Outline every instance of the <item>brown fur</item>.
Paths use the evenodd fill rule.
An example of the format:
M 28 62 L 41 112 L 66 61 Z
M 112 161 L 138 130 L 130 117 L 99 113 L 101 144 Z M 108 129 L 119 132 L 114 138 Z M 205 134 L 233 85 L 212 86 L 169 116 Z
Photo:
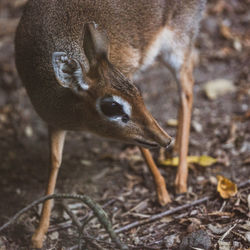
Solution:
M 186 159 L 187 155 L 192 103 L 192 54 L 193 44 L 198 31 L 202 11 L 205 6 L 205 0 L 38 0 L 29 0 L 25 9 L 16 33 L 15 45 L 16 49 L 16 66 L 37 113 L 49 124 L 51 152 L 51 170 L 47 193 L 52 195 L 56 183 L 56 179 L 61 160 L 64 140 L 66 130 L 86 130 L 97 134 L 126 142 L 135 143 L 135 138 L 145 140 L 158 145 L 165 146 L 169 144 L 170 138 L 157 123 L 145 107 L 141 95 L 131 80 L 136 73 L 150 65 L 158 55 L 162 54 L 163 60 L 173 73 L 180 88 L 181 104 L 179 113 L 178 150 L 180 157 L 180 162 L 176 179 L 177 192 L 185 192 L 187 188 L 187 166 Z M 68 88 L 63 87 L 56 78 L 52 63 L 52 56 L 53 52 L 64 52 L 72 59 L 77 60 L 82 68 L 84 81 L 88 84 L 89 90 L 72 91 Z M 131 105 L 132 109 L 131 119 L 133 123 L 129 126 L 120 127 L 113 123 L 109 123 L 96 111 L 96 102 L 98 98 L 106 95 L 114 95 L 120 97 Z M 155 179 L 159 201 L 162 206 L 170 201 L 163 178 L 157 169 L 148 150 L 141 149 Z M 43 238 L 48 228 L 51 208 L 50 202 L 45 202 L 39 227 L 33 237 L 33 247 L 42 247 Z M 94 46 L 95 42 L 104 44 L 107 53 L 94 60 L 90 59 L 96 51 L 87 49 Z M 93 22 L 97 24 L 100 33 L 96 32 L 94 41 L 88 38 L 93 30 L 93 26 L 85 26 Z

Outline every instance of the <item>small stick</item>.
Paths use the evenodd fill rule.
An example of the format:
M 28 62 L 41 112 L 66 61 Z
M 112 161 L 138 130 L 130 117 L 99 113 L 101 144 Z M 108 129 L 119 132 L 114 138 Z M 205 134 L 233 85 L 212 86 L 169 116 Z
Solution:
M 207 196 L 205 197 L 194 201 L 188 204 L 182 205 L 177 207 L 152 216 L 149 218 L 142 220 L 133 222 L 133 223 L 125 225 L 125 226 L 115 230 L 115 233 L 119 233 L 118 234 L 129 230 L 135 227 L 143 225 L 161 219 L 161 218 L 171 214 L 173 214 L 182 210 L 205 202 L 212 198 L 212 196 Z M 250 184 L 250 180 L 246 180 L 248 181 L 243 182 L 238 185 L 238 188 L 241 188 L 245 186 Z
M 184 209 L 197 205 L 205 202 L 209 200 L 212 197 L 207 196 L 198 200 L 196 200 L 188 204 L 182 205 L 177 207 L 152 216 L 149 218 L 143 220 L 137 221 L 115 230 L 115 233 L 119 233 L 127 231 L 135 227 L 143 225 L 160 219 L 166 216 L 177 212 Z
M 87 242 L 88 243 L 94 247 L 94 249 L 99 250 L 104 250 L 104 249 L 98 242 L 95 238 L 90 237 L 87 233 L 86 231 L 84 234 L 84 238 Z
M 58 224 L 54 226 L 51 226 L 48 231 L 50 233 L 58 230 L 65 229 L 66 229 L 72 226 L 72 221 L 68 220 L 70 221 L 63 222 Z M 79 222 L 84 221 L 91 216 L 93 216 L 93 211 L 91 210 L 88 215 L 78 217 Z M 117 200 L 115 199 L 111 199 L 102 206 L 103 209 L 114 203 Z
M 219 241 L 223 241 L 226 236 L 228 235 L 237 224 L 236 222 L 234 225 L 227 230 L 219 240 Z
M 126 250 L 129 248 L 124 244 L 122 243 L 121 242 L 112 228 L 112 224 L 111 223 L 108 219 L 108 217 L 104 210 L 98 204 L 91 200 L 88 196 L 84 195 L 80 195 L 58 194 L 54 194 L 52 195 L 48 195 L 41 198 L 33 202 L 32 203 L 21 210 L 14 216 L 5 224 L 1 227 L 0 228 L 0 232 L 14 222 L 19 216 L 38 204 L 50 199 L 75 199 L 80 200 L 90 207 L 99 220 L 100 223 L 104 226 L 106 230 L 119 248 L 119 249 Z
M 223 201 L 223 203 L 219 211 L 219 212 L 223 212 L 224 209 L 226 205 L 226 201 Z
M 77 226 L 79 232 L 80 230 L 81 232 L 81 228 L 82 226 L 79 220 L 75 214 L 69 209 L 68 205 L 64 202 L 62 202 L 62 206 L 63 208 L 69 216 L 74 224 Z
M 67 204 L 63 201 L 62 204 L 62 206 L 71 219 L 73 223 L 77 226 L 79 236 L 78 241 L 78 249 L 80 250 L 81 248 L 81 242 L 82 230 L 82 226 L 79 220 L 75 215 L 69 208 Z

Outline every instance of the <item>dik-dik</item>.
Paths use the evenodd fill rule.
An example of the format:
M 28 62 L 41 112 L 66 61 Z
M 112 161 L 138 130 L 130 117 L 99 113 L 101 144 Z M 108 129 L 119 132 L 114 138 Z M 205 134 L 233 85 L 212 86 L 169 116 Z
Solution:
M 46 194 L 53 194 L 62 157 L 63 146 L 67 130 L 88 131 L 104 137 L 138 145 L 154 177 L 156 185 L 159 203 L 163 205 L 170 201 L 163 178 L 160 174 L 147 148 L 166 147 L 170 144 L 171 138 L 159 125 L 145 107 L 141 94 L 133 83 L 133 76 L 137 73 L 146 69 L 160 56 L 165 64 L 172 72 L 179 87 L 180 102 L 179 115 L 179 125 L 176 142 L 180 160 L 175 183 L 177 192 L 187 192 L 187 176 L 188 172 L 186 160 L 187 156 L 192 103 L 193 72 L 193 48 L 203 10 L 205 6 L 205 0 L 30 0 L 27 4 L 16 33 L 16 63 L 18 71 L 34 107 L 43 120 L 48 124 L 51 160 L 50 167 L 50 174 Z M 48 228 L 51 209 L 51 202 L 47 200 L 44 204 L 39 226 L 32 238 L 33 246 L 41 249 L 44 236 Z

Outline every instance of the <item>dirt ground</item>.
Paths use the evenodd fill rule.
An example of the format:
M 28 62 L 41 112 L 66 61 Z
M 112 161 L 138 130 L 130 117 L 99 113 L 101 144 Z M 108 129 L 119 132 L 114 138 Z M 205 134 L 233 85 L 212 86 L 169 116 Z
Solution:
M 246 0 L 211 0 L 208 5 L 196 45 L 200 58 L 195 71 L 194 103 L 189 155 L 208 155 L 218 159 L 217 163 L 209 167 L 190 166 L 188 194 L 176 195 L 174 189 L 175 167 L 160 166 L 160 170 L 164 177 L 173 202 L 165 207 L 160 207 L 157 202 L 153 180 L 136 147 L 115 142 L 110 142 L 86 133 L 72 132 L 67 135 L 62 165 L 57 183 L 56 193 L 70 193 L 87 194 L 100 204 L 106 204 L 106 209 L 115 229 L 161 212 L 193 201 L 202 197 L 211 196 L 209 201 L 180 211 L 151 223 L 134 228 L 119 235 L 122 241 L 128 244 L 131 249 L 250 249 L 250 207 L 249 184 L 239 189 L 237 195 L 227 200 L 222 200 L 216 190 L 216 175 L 223 175 L 239 185 L 250 179 L 250 55 L 250 2 Z M 0 0 L 0 182 L 0 225 L 25 206 L 43 195 L 48 172 L 48 147 L 46 126 L 35 113 L 31 105 L 15 69 L 13 40 L 15 28 L 21 15 L 25 0 Z M 137 81 L 141 89 L 147 106 L 163 127 L 174 137 L 177 129 L 167 125 L 167 121 L 177 118 L 178 97 L 176 85 L 167 69 L 158 62 L 151 69 L 141 75 Z M 59 202 L 55 202 L 50 229 L 42 249 L 77 249 L 79 239 L 76 227 L 70 221 Z M 30 238 L 38 222 L 39 205 L 24 214 L 6 230 L 0 233 L 0 249 L 30 249 Z M 84 229 L 82 244 L 84 249 L 117 249 L 95 218 Z M 225 79 L 234 83 L 235 90 L 211 100 L 205 94 L 204 87 L 207 82 L 216 79 Z M 70 201 L 68 205 L 77 216 L 82 218 L 89 211 L 78 202 Z M 154 155 L 157 159 L 159 152 L 155 150 Z

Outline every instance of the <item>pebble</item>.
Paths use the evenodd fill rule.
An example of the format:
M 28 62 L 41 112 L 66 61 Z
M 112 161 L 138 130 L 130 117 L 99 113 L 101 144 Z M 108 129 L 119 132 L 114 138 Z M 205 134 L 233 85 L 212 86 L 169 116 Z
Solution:
M 167 236 L 164 238 L 165 247 L 169 249 L 170 248 L 174 246 L 174 244 L 179 243 L 180 240 L 178 235 L 174 234 Z
M 236 91 L 236 88 L 233 82 L 229 80 L 225 79 L 215 79 L 204 84 L 204 90 L 207 96 L 210 100 L 215 100 L 217 97 L 222 96 L 228 93 L 232 93 Z
M 52 233 L 49 235 L 49 238 L 52 240 L 57 240 L 59 236 L 59 233 L 56 231 Z
M 233 241 L 233 246 L 235 249 L 239 249 L 241 247 L 241 243 L 237 241 Z
M 210 249 L 210 248 L 212 244 L 209 236 L 206 231 L 202 230 L 198 230 L 198 231 L 192 233 L 183 238 L 179 249 L 182 250 L 187 250 L 197 248 L 205 249 L 206 250 Z
M 245 237 L 250 244 L 250 232 L 246 232 L 245 235 Z
M 192 122 L 192 128 L 196 131 L 194 132 L 201 133 L 203 130 L 202 124 L 201 124 L 198 122 L 194 120 Z

